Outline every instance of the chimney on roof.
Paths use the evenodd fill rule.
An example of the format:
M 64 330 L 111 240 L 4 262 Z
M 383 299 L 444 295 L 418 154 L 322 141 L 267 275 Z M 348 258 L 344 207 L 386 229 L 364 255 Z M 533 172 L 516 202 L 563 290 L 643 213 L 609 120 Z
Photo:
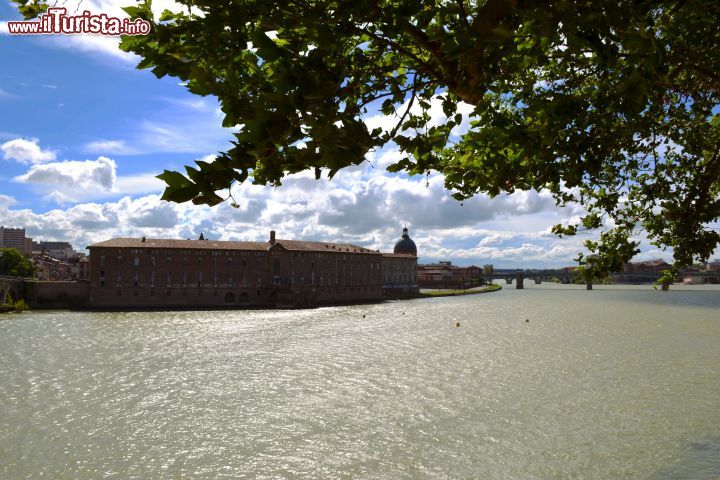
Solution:
M 146 239 L 146 238 L 144 235 L 141 240 L 142 243 L 145 243 Z
M 204 235 L 201 231 L 200 237 L 199 235 L 199 240 L 205 240 Z
M 275 236 L 276 232 L 273 230 L 271 230 L 270 233 L 270 238 L 269 243 L 272 245 L 274 245 L 276 241 L 276 237 Z

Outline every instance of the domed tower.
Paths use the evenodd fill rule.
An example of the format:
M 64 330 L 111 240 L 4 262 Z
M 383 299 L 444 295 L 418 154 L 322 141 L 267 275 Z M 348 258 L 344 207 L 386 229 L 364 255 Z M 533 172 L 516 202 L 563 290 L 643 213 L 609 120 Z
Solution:
M 415 243 L 409 236 L 407 226 L 403 230 L 402 238 L 395 243 L 394 250 L 394 254 L 406 254 L 410 255 L 417 256 L 417 248 Z

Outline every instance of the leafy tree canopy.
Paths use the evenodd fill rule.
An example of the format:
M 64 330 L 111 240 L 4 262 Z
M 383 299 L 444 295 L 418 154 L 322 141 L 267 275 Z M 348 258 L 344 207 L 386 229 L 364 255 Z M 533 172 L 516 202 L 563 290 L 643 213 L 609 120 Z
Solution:
M 585 243 L 592 255 L 578 259 L 594 272 L 614 270 L 637 253 L 637 235 L 642 229 L 657 246 L 672 247 L 677 267 L 710 257 L 720 238 L 714 224 L 720 216 L 720 122 L 718 104 L 720 73 L 720 2 L 692 0 L 476 0 L 295 0 L 272 2 L 265 0 L 179 0 L 187 9 L 153 18 L 150 0 L 142 0 L 125 11 L 155 23 L 151 35 L 124 38 L 121 47 L 144 58 L 137 67 L 182 79 L 193 94 L 217 96 L 225 116 L 223 126 L 242 126 L 230 148 L 213 162 L 198 162 L 183 173 L 165 171 L 160 177 L 167 183 L 164 199 L 214 205 L 225 199 L 219 194 L 235 182 L 279 185 L 285 175 L 310 169 L 319 177 L 326 170 L 330 177 L 344 167 L 362 163 L 368 151 L 394 142 L 405 156 L 388 169 L 413 174 L 441 171 L 457 200 L 483 192 L 492 196 L 517 190 L 548 189 L 560 205 L 577 202 L 588 212 L 577 224 L 554 226 L 558 235 L 573 235 L 584 229 L 600 229 L 599 241 Z M 369 131 L 363 119 L 378 110 L 396 121 L 393 129 Z M 471 129 L 457 138 L 450 133 L 463 120 L 458 113 L 463 102 L 472 106 Z M 439 101 L 447 119 L 439 125 L 430 123 L 430 103 Z M 37 14 L 37 4 L 15 0 L 27 16 Z
M 0 275 L 28 278 L 34 276 L 35 270 L 35 266 L 18 250 L 14 248 L 0 248 Z

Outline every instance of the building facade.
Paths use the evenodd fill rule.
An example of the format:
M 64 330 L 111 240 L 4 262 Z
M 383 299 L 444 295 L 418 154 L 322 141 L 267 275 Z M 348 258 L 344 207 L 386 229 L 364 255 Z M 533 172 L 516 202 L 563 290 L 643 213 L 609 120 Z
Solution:
M 25 255 L 32 255 L 32 239 L 25 236 L 25 228 L 7 228 L 0 225 L 0 248 L 15 248 Z
M 477 286 L 482 283 L 483 268 L 475 266 L 462 267 L 453 265 L 450 261 L 441 261 L 437 263 L 421 265 L 418 266 L 417 281 L 421 288 L 444 288 L 463 289 Z
M 405 277 L 395 277 L 410 285 L 414 283 L 412 264 L 416 264 L 418 257 L 407 255 L 400 260 L 393 256 L 388 259 L 378 251 L 350 244 L 276 239 L 273 231 L 268 242 L 211 241 L 207 240 L 163 240 L 140 238 L 117 238 L 89 246 L 89 306 L 95 308 L 129 308 L 227 306 L 307 306 L 337 303 L 382 300 L 385 284 L 383 269 L 386 265 L 398 274 L 402 272 Z
M 80 256 L 80 254 L 74 250 L 69 242 L 51 241 L 42 241 L 38 242 L 33 242 L 33 251 L 42 255 L 46 255 L 64 261 L 73 259 Z

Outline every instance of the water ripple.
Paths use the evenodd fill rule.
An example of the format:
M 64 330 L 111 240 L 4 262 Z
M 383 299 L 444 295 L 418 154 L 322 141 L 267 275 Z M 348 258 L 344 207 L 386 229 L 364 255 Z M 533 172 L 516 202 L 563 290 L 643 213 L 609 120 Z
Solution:
M 640 478 L 645 479 L 716 478 L 719 474 L 720 394 L 720 324 L 718 291 L 675 291 L 671 297 L 654 291 L 609 289 L 590 292 L 574 289 L 530 288 L 522 292 L 506 290 L 497 294 L 294 311 L 103 313 L 40 312 L 14 316 L 0 323 L 0 478 L 420 478 L 555 479 Z

